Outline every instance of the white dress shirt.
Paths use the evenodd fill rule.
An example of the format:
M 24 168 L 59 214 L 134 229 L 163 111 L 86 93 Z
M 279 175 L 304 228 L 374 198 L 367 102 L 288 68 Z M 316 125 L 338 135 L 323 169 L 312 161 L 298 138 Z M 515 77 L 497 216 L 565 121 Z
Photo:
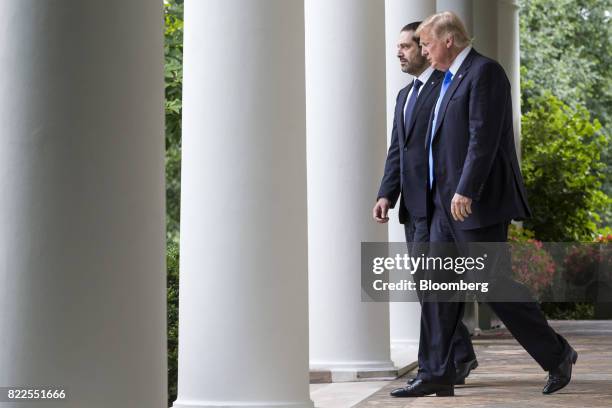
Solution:
M 455 75 L 468 55 L 472 48 L 471 46 L 468 46 L 462 50 L 457 56 L 449 68 L 449 70 L 453 76 L 453 80 Z
M 427 82 L 431 76 L 433 74 L 434 70 L 430 65 L 426 70 L 421 73 L 416 79 L 418 79 L 422 84 L 418 92 L 417 97 L 417 99 L 420 94 L 424 87 L 424 86 Z M 414 88 L 415 87 L 412 87 L 409 92 L 405 101 L 404 108 L 403 107 L 404 117 L 406 116 L 406 112 L 405 111 L 407 107 L 408 102 L 413 92 Z

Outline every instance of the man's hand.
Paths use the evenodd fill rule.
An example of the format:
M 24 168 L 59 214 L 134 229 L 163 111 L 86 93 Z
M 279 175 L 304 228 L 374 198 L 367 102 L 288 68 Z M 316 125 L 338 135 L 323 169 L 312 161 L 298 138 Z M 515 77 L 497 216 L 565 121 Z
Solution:
M 456 193 L 455 194 L 451 202 L 451 212 L 452 216 L 455 221 L 464 221 L 472 213 L 471 208 L 472 199 Z
M 389 199 L 382 197 L 378 199 L 378 200 L 373 209 L 373 218 L 379 223 L 387 223 L 389 219 L 388 216 L 388 211 L 390 207 Z

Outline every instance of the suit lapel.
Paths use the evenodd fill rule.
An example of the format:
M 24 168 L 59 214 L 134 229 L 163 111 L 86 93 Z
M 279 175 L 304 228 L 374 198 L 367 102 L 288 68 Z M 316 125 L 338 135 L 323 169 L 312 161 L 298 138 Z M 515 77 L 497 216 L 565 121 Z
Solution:
M 432 91 L 443 76 L 443 75 L 436 73 L 440 71 L 434 71 L 434 73 L 432 74 L 422 90 L 417 99 L 413 114 L 411 115 L 411 119 L 408 125 L 406 135 L 405 142 L 407 142 L 409 136 L 416 121 L 417 114 L 422 107 L 424 103 L 428 96 Z
M 398 136 L 401 141 L 405 140 L 405 136 L 404 113 L 404 109 L 406 102 L 407 96 L 412 87 L 413 83 L 412 81 L 409 85 L 402 90 L 396 108 L 395 116 L 397 121 L 398 121 L 397 126 Z
M 469 53 L 464 61 L 461 65 L 458 71 L 453 78 L 450 86 L 447 90 L 441 103 L 436 120 L 436 127 L 434 130 L 434 135 L 437 133 L 443 121 L 447 106 L 454 93 L 457 89 L 462 81 L 465 77 L 468 71 L 472 61 L 476 54 L 476 52 L 473 48 Z

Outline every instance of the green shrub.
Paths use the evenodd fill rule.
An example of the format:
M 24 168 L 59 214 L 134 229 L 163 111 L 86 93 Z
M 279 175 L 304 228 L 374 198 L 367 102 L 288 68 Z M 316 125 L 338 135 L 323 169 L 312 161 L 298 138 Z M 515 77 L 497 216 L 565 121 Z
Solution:
M 552 302 L 543 302 L 540 306 L 547 319 L 562 320 L 583 320 L 594 319 L 595 313 L 595 304 L 591 302 L 565 303 Z
M 169 407 L 176 398 L 177 394 L 178 339 L 178 310 L 179 306 L 178 302 L 179 298 L 179 248 L 177 244 L 173 243 L 169 243 L 167 249 L 167 254 L 166 258 L 167 266 L 167 321 L 168 373 L 168 401 Z
M 167 325 L 168 369 L 168 407 L 177 398 L 178 352 L 178 309 L 179 287 L 179 245 L 180 197 L 181 139 L 182 88 L 183 34 L 183 0 L 165 0 L 164 5 L 165 29 L 165 44 L 164 48 L 165 60 L 165 132 L 166 156 L 165 160 L 166 170 L 166 211 L 167 251 L 166 255 L 167 267 Z
M 178 243 L 180 214 L 181 144 L 182 87 L 183 75 L 182 65 L 183 57 L 183 0 L 167 0 L 164 5 L 165 15 L 165 118 L 166 130 L 165 134 L 166 150 L 166 174 L 167 236 L 168 240 Z
M 529 201 L 533 216 L 525 222 L 525 227 L 534 231 L 536 238 L 542 241 L 590 241 L 595 237 L 600 219 L 598 214 L 608 208 L 612 202 L 601 188 L 606 165 L 601 160 L 600 153 L 607 145 L 607 140 L 599 131 L 600 125 L 597 120 L 591 122 L 589 113 L 585 108 L 578 106 L 573 109 L 548 92 L 531 100 L 532 110 L 522 115 L 522 169 Z

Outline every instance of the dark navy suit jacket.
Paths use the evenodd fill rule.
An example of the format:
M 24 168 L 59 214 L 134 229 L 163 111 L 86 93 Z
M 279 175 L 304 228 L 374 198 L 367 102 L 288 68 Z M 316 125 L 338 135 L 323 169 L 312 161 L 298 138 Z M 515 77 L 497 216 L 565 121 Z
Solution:
M 434 163 L 434 177 L 437 192 L 452 226 L 461 229 L 476 229 L 516 219 L 522 219 L 531 216 L 514 143 L 510 84 L 502 67 L 495 61 L 483 56 L 472 49 L 456 73 L 440 105 L 432 147 Z M 472 214 L 463 222 L 454 221 L 450 215 L 450 204 L 455 192 L 472 199 Z M 432 121 L 430 119 L 425 148 L 429 151 Z
M 408 95 L 413 83 L 400 90 L 396 102 L 391 141 L 387 157 L 383 176 L 378 194 L 378 198 L 384 197 L 388 199 L 393 209 L 401 193 L 403 203 L 399 210 L 399 218 L 401 223 L 405 223 L 410 215 L 424 218 L 427 214 L 426 200 L 427 196 L 427 154 L 424 146 L 430 114 L 437 99 L 444 74 L 435 70 L 431 75 L 426 84 L 423 84 L 415 106 L 413 114 L 407 128 L 409 132 L 405 132 L 404 115 L 404 108 Z

